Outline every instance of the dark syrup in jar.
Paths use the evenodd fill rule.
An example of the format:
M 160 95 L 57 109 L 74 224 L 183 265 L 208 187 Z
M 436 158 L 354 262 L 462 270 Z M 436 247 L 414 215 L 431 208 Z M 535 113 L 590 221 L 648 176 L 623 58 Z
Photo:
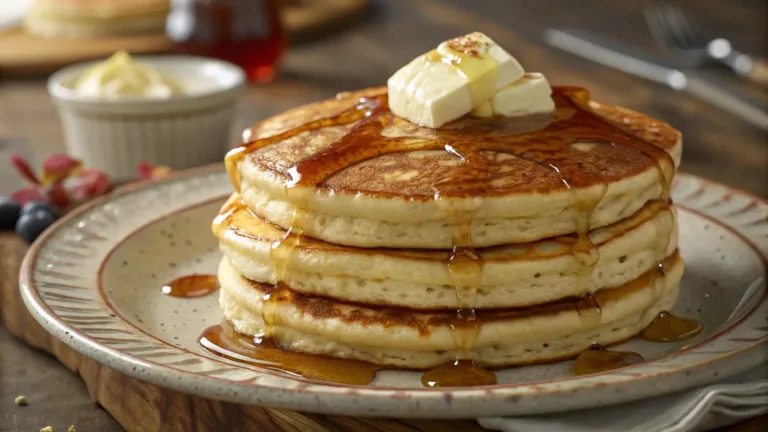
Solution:
M 259 82 L 268 82 L 274 78 L 286 44 L 280 20 L 279 7 L 279 0 L 174 0 L 166 23 L 166 34 L 175 44 L 175 52 L 222 59 L 242 67 L 250 81 Z

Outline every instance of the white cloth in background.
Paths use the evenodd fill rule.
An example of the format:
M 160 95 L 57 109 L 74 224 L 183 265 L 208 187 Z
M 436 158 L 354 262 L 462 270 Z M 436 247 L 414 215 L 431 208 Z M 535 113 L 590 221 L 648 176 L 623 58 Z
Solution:
M 536 416 L 481 418 L 477 420 L 484 428 L 506 432 L 672 432 L 705 431 L 768 413 L 768 364 L 744 374 L 733 377 L 719 383 L 695 389 L 629 403 L 585 410 L 540 415 Z

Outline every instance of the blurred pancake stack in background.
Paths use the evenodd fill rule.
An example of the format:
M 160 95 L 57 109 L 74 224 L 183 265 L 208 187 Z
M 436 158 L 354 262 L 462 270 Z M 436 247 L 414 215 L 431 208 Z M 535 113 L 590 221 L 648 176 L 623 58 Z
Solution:
M 252 0 L 240 2 L 212 0 L 6 0 L 0 3 L 0 74 L 7 76 L 47 75 L 61 67 L 80 61 L 107 57 L 120 50 L 133 54 L 177 52 L 192 55 L 218 58 L 241 66 L 252 81 L 268 81 L 275 76 L 287 40 L 314 38 L 324 33 L 337 31 L 360 16 L 367 8 L 370 0 Z
M 125 35 L 155 33 L 163 33 L 170 4 L 169 0 L 36 0 L 24 20 L 24 26 L 30 33 L 47 37 L 88 37 Z

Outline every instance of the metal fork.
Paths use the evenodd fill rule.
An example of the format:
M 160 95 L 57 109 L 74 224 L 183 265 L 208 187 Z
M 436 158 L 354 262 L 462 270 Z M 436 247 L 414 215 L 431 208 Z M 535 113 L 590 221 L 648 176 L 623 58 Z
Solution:
M 727 66 L 736 73 L 758 84 L 768 85 L 768 62 L 762 59 L 752 57 L 733 48 L 729 40 L 722 38 L 708 40 L 703 37 L 696 21 L 679 6 L 675 4 L 660 4 L 646 8 L 645 16 L 651 32 L 657 44 L 689 66 L 696 67 L 714 63 L 722 64 Z

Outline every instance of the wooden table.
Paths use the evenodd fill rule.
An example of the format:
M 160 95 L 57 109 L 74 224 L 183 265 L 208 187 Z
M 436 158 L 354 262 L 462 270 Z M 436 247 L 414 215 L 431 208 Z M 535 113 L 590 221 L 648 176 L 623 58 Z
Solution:
M 276 83 L 250 87 L 240 106 L 236 128 L 240 129 L 267 116 L 302 103 L 329 97 L 340 91 L 383 84 L 395 69 L 442 40 L 475 30 L 484 31 L 518 57 L 527 70 L 544 72 L 553 83 L 573 84 L 588 87 L 596 99 L 642 111 L 671 123 L 683 132 L 686 144 L 682 170 L 717 180 L 760 196 L 768 196 L 768 146 L 764 132 L 690 97 L 549 48 L 541 43 L 541 31 L 550 26 L 586 27 L 654 49 L 640 12 L 649 1 L 639 0 L 536 0 L 380 0 L 372 14 L 351 28 L 319 40 L 292 47 L 286 59 L 284 72 Z M 61 431 L 75 423 L 80 431 L 118 431 L 123 429 L 104 411 L 93 405 L 78 378 L 48 356 L 26 347 L 0 328 L 0 431 L 35 431 L 49 423 Z M 64 151 L 60 124 L 41 80 L 0 81 L 0 194 L 7 194 L 20 182 L 5 161 L 12 152 L 22 154 L 37 164 L 48 154 Z M 760 0 L 690 0 L 681 2 L 700 18 L 702 26 L 732 40 L 736 47 L 752 53 L 765 52 L 767 4 Z M 329 430 L 377 430 L 410 431 L 480 430 L 473 422 L 444 422 L 394 420 L 376 424 L 353 419 L 329 418 L 320 422 Z M 766 417 L 741 424 L 731 430 L 760 430 L 768 424 Z M 31 404 L 21 409 L 12 402 L 17 394 L 26 394 Z

